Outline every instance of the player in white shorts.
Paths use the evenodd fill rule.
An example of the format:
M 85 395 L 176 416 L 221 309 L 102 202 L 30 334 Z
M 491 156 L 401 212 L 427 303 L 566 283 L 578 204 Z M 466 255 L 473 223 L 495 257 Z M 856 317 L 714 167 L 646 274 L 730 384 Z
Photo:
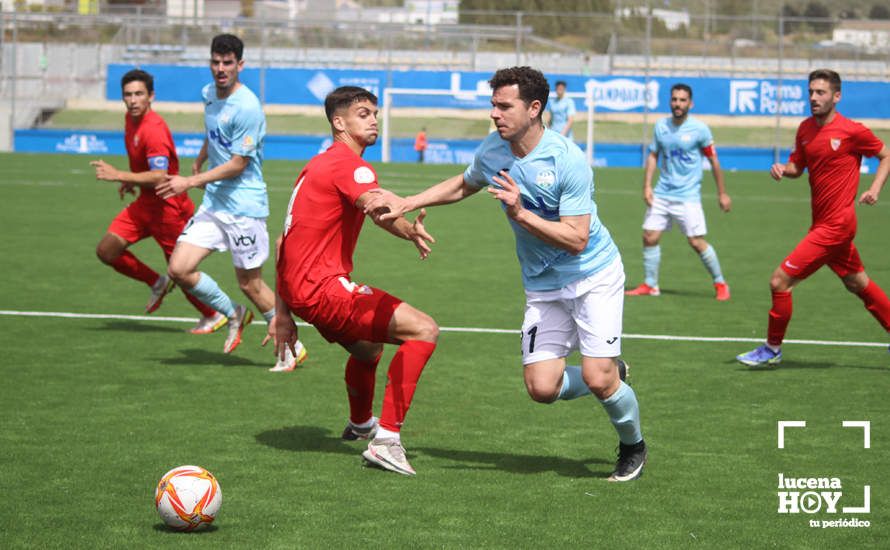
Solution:
M 484 140 L 467 170 L 414 196 L 402 199 L 387 191 L 377 191 L 381 198 L 366 205 L 366 210 L 384 219 L 426 206 L 456 202 L 485 188 L 500 202 L 514 233 L 527 301 L 522 333 L 522 348 L 525 384 L 531 399 L 545 404 L 595 394 L 619 435 L 619 456 L 610 481 L 629 481 L 640 476 L 648 453 L 641 432 L 638 403 L 633 389 L 621 379 L 618 359 L 621 349 L 624 274 L 619 252 L 605 226 L 600 222 L 593 198 L 592 173 L 581 150 L 569 139 L 544 127 L 541 116 L 548 99 L 549 85 L 541 73 L 527 66 L 498 70 L 490 82 L 493 91 L 491 117 L 497 129 Z M 566 366 L 566 359 L 573 349 L 581 349 L 581 366 Z M 386 206 L 390 213 L 375 214 Z
M 266 129 L 265 117 L 257 96 L 238 80 L 244 66 L 242 41 L 234 35 L 222 34 L 212 39 L 210 68 L 215 82 L 202 88 L 205 111 L 205 140 L 190 177 L 173 176 L 158 187 L 158 194 L 164 197 L 177 195 L 195 187 L 204 187 L 203 202 L 178 239 L 168 266 L 169 275 L 181 287 L 228 318 L 229 331 L 223 350 L 230 354 L 241 342 L 243 329 L 253 320 L 253 314 L 247 307 L 235 303 L 208 274 L 198 270 L 199 263 L 214 251 L 230 251 L 240 289 L 269 321 L 275 316 L 275 294 L 263 280 L 261 267 L 269 255 L 269 238 L 265 223 L 269 213 L 267 192 L 262 172 L 262 150 Z M 298 342 L 297 355 L 278 360 L 272 371 L 289 371 L 306 358 L 305 348 Z M 202 165 L 209 159 L 209 170 L 201 172 Z
M 724 278 L 716 251 L 704 238 L 707 231 L 701 200 L 702 160 L 708 157 L 717 188 L 719 208 L 726 213 L 731 209 L 731 200 L 726 192 L 723 174 L 714 146 L 712 134 L 706 124 L 687 114 L 692 106 L 692 89 L 686 84 L 675 84 L 671 89 L 670 101 L 672 116 L 659 120 L 654 127 L 653 141 L 649 146 L 649 154 L 646 160 L 643 193 L 647 208 L 643 224 L 643 246 L 644 282 L 625 293 L 634 296 L 657 296 L 661 293 L 658 284 L 661 250 L 659 244 L 662 233 L 671 229 L 673 222 L 677 223 L 712 278 L 717 301 L 730 300 L 730 289 Z M 654 192 L 651 183 L 657 165 L 661 170 Z

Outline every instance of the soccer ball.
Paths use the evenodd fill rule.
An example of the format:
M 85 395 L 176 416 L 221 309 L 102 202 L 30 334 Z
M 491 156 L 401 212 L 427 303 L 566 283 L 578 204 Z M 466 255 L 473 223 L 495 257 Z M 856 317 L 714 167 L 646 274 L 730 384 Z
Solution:
M 205 469 L 197 466 L 186 465 L 175 468 L 164 474 L 158 483 L 155 494 L 155 506 L 162 520 L 170 528 L 182 531 L 191 531 L 204 528 L 214 521 L 222 501 L 220 487 L 215 477 Z

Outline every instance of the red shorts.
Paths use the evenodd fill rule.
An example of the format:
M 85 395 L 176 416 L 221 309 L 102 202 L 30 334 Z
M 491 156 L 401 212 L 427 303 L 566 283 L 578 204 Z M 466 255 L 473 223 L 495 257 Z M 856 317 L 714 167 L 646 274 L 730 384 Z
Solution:
M 342 276 L 329 281 L 321 290 L 319 301 L 311 307 L 299 308 L 292 308 L 293 313 L 314 326 L 324 338 L 331 342 L 346 344 L 361 341 L 384 343 L 388 341 L 389 324 L 396 309 L 403 301 L 379 289 L 355 283 Z
M 153 237 L 168 257 L 171 254 L 178 238 L 194 211 L 194 204 L 190 201 L 183 204 L 181 208 L 147 206 L 137 200 L 131 203 L 116 216 L 108 228 L 108 232 L 118 235 L 131 244 L 139 241 L 148 237 Z
M 804 279 L 808 277 L 824 265 L 828 265 L 839 277 L 843 277 L 864 271 L 864 266 L 861 261 L 859 254 L 851 239 L 828 245 L 816 243 L 813 233 L 808 233 L 791 253 L 785 259 L 780 266 L 785 273 L 796 279 Z

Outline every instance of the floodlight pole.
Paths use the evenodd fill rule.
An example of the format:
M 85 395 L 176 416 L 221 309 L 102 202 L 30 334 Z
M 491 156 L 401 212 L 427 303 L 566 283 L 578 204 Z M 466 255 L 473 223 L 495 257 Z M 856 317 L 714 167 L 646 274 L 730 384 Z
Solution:
M 587 111 L 587 133 L 586 137 L 588 146 L 587 149 L 587 159 L 590 166 L 594 165 L 595 158 L 594 143 L 594 120 L 595 102 L 592 86 L 588 86 L 586 91 Z
M 386 163 L 390 162 L 391 153 L 390 152 L 390 141 L 389 137 L 390 133 L 390 119 L 391 93 L 389 88 L 385 88 L 383 91 L 383 114 L 382 141 L 381 158 L 382 162 Z

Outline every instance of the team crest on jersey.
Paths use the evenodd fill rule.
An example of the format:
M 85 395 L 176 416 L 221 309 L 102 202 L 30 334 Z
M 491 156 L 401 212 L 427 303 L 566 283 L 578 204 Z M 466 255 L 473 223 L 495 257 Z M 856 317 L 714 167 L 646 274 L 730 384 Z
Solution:
M 244 137 L 242 144 L 244 150 L 249 151 L 253 149 L 255 144 L 255 143 L 252 137 L 248 135 Z
M 830 141 L 830 145 L 832 149 L 832 150 L 837 151 L 839 148 L 841 144 L 842 140 L 841 138 L 832 138 Z
M 537 174 L 535 181 L 536 185 L 543 188 L 548 188 L 554 184 L 556 180 L 555 173 L 551 170 L 543 170 Z
M 365 166 L 359 166 L 354 172 L 354 181 L 358 184 L 367 184 L 371 183 L 375 180 L 375 176 L 372 170 Z
M 693 137 L 687 134 L 685 134 L 681 136 L 681 142 L 687 143 L 691 141 Z
M 138 146 L 139 142 L 139 136 L 138 134 L 134 136 L 133 141 L 134 146 Z

